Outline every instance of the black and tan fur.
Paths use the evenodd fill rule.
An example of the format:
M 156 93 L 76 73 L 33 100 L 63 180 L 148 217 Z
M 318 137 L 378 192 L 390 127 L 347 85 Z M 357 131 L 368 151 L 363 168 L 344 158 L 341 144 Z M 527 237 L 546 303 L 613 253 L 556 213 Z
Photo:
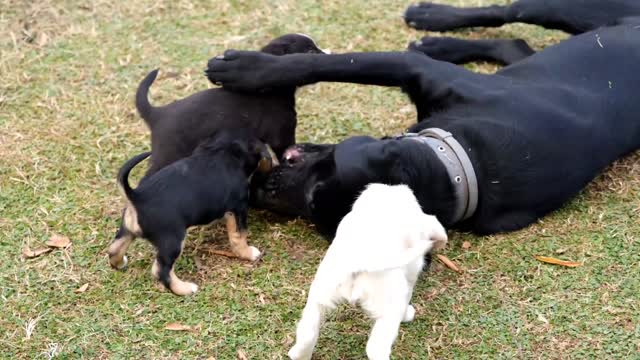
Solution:
M 129 172 L 139 163 L 149 156 L 149 152 L 137 155 L 125 163 L 118 174 L 118 183 L 127 200 L 127 204 L 123 212 L 121 226 L 108 250 L 110 265 L 117 269 L 123 269 L 127 264 L 126 251 L 133 240 L 140 237 L 148 239 L 156 248 L 157 256 L 152 269 L 152 274 L 176 295 L 187 295 L 195 293 L 198 288 L 195 284 L 183 281 L 174 273 L 173 267 L 183 248 L 186 231 L 190 226 L 206 224 L 224 217 L 227 223 L 228 235 L 232 250 L 238 257 L 249 260 L 256 260 L 260 255 L 260 250 L 247 244 L 247 222 L 249 182 L 253 172 L 268 172 L 272 165 L 273 154 L 268 147 L 244 130 L 220 131 L 199 145 L 191 156 L 170 164 L 154 174 L 144 178 L 136 189 L 131 188 L 128 181 Z

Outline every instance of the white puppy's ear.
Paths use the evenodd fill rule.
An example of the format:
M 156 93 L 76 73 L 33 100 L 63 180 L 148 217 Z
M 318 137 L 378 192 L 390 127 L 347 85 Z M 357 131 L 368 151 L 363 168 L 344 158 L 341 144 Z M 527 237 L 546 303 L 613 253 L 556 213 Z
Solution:
M 443 248 L 446 246 L 448 239 L 446 231 L 444 228 L 435 216 L 424 214 L 423 227 L 422 235 L 433 243 L 432 250 L 438 250 Z

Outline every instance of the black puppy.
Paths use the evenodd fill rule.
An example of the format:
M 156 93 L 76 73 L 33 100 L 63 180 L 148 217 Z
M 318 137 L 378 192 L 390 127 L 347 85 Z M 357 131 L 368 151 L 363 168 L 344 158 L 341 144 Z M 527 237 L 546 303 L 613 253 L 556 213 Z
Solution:
M 247 128 L 252 130 L 254 135 L 272 147 L 279 157 L 285 148 L 295 143 L 296 114 L 295 107 L 295 87 L 281 88 L 273 92 L 261 94 L 234 93 L 223 89 L 208 89 L 161 107 L 153 107 L 148 101 L 148 92 L 159 71 L 154 69 L 140 84 L 136 94 L 136 107 L 151 131 L 151 145 L 152 149 L 151 164 L 146 174 L 151 175 L 170 163 L 190 155 L 200 141 L 220 129 L 239 128 Z M 323 53 L 309 36 L 298 34 L 288 34 L 275 39 L 262 48 L 262 52 L 274 55 L 280 55 L 296 53 Z
M 593 30 L 600 27 L 612 26 L 635 21 L 631 18 L 640 16 L 640 0 L 519 0 L 505 6 L 493 6 L 470 8 L 462 8 L 440 4 L 425 2 L 407 8 L 404 17 L 407 24 L 417 29 L 433 31 L 445 31 L 468 27 L 497 27 L 505 24 L 518 22 L 539 25 L 546 28 L 562 30 L 574 35 Z M 423 39 L 410 44 L 408 48 L 422 52 L 433 58 L 458 64 L 473 61 L 492 61 L 504 64 L 509 64 L 531 55 L 535 52 L 522 39 L 467 40 L 445 37 L 424 37 Z
M 259 257 L 260 251 L 247 243 L 248 182 L 254 171 L 267 172 L 271 167 L 271 156 L 266 146 L 246 131 L 235 130 L 220 132 L 203 141 L 189 157 L 182 159 L 143 179 L 135 190 L 130 187 L 128 180 L 129 173 L 136 165 L 151 154 L 147 152 L 136 156 L 125 163 L 118 173 L 118 183 L 128 202 L 122 217 L 121 226 L 108 250 L 110 264 L 117 269 L 122 269 L 127 265 L 126 250 L 136 237 L 145 237 L 157 248 L 157 255 L 151 273 L 176 295 L 188 295 L 197 292 L 197 285 L 180 280 L 173 271 L 174 263 L 181 253 L 187 228 L 194 225 L 206 224 L 225 216 L 232 251 L 242 259 L 254 260 Z
M 413 134 L 431 127 L 451 132 L 452 137 L 410 136 L 380 140 L 356 136 L 337 145 L 302 145 L 285 151 L 283 164 L 272 171 L 258 198 L 258 203 L 270 208 L 308 217 L 331 237 L 339 221 L 348 211 L 357 194 L 369 183 L 408 184 L 426 213 L 436 215 L 441 223 L 483 234 L 516 230 L 559 208 L 582 189 L 611 162 L 640 147 L 640 103 L 637 92 L 640 81 L 640 18 L 638 23 L 605 28 L 573 37 L 490 75 L 473 73 L 461 67 L 413 52 L 356 53 L 333 55 L 296 54 L 279 57 L 254 52 L 230 51 L 209 61 L 208 79 L 233 89 L 251 90 L 308 84 L 323 81 L 346 82 L 401 87 L 417 107 L 419 123 L 408 130 Z M 454 138 L 460 146 L 452 151 L 446 148 Z

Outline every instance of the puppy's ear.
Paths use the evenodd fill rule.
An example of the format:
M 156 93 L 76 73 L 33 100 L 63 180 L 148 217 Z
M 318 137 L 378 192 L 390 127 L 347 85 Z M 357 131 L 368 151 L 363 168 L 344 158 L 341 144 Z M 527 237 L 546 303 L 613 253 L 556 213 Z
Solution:
M 261 142 L 258 142 L 256 151 L 260 158 L 257 168 L 257 171 L 261 173 L 266 173 L 270 171 L 275 166 L 279 165 L 279 162 L 275 153 L 269 145 Z
M 336 148 L 334 158 L 336 166 L 336 174 L 340 183 L 347 187 L 354 188 L 359 188 L 373 182 L 388 183 L 394 176 L 390 171 L 392 166 L 397 160 L 399 153 L 399 148 L 394 140 L 378 140 L 371 137 L 363 136 L 359 136 L 350 138 L 337 145 Z

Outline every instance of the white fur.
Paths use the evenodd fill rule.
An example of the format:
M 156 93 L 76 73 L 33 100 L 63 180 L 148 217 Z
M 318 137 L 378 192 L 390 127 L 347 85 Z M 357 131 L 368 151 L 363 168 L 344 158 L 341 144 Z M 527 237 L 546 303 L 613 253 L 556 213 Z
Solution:
M 366 347 L 368 359 L 389 359 L 401 321 L 412 321 L 416 310 L 409 304 L 415 283 L 424 265 L 424 255 L 431 250 L 443 247 L 447 241 L 446 231 L 434 216 L 424 214 L 412 191 L 405 185 L 392 186 L 380 184 L 370 184 L 355 202 L 351 212 L 346 215 L 340 223 L 335 237 L 318 269 L 309 291 L 308 299 L 296 331 L 296 343 L 287 355 L 293 360 L 310 359 L 318 338 L 320 325 L 326 312 L 342 302 L 360 305 L 375 322 Z

